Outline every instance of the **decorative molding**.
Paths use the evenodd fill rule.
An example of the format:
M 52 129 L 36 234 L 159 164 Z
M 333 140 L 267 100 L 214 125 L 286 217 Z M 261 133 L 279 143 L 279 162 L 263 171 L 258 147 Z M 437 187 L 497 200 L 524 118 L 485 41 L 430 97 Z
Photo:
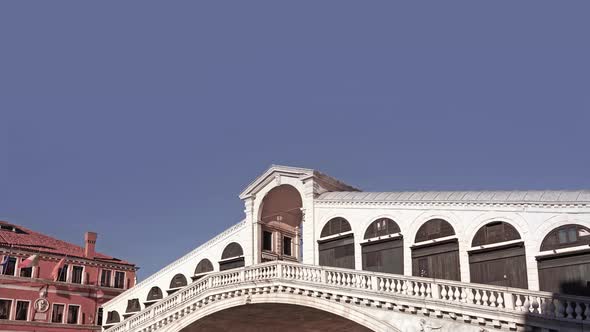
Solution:
M 590 204 L 584 203 L 532 203 L 486 202 L 452 201 L 444 201 L 440 202 L 434 201 L 369 201 L 347 200 L 329 200 L 317 199 L 313 202 L 319 206 L 338 207 L 376 206 L 426 207 L 510 207 L 523 208 L 528 207 L 551 208 L 589 208 Z

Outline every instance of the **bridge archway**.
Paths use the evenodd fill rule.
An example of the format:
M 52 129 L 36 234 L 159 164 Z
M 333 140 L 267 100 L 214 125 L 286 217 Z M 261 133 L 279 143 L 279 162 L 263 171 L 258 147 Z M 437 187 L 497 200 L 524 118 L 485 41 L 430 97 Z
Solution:
M 288 184 L 284 184 L 273 188 L 265 195 L 260 205 L 260 242 L 261 254 L 260 261 L 262 262 L 280 259 L 284 260 L 301 261 L 300 244 L 302 223 L 303 219 L 302 204 L 302 198 L 298 190 L 294 187 Z
M 370 332 L 401 332 L 398 328 L 379 319 L 351 307 L 317 298 L 307 297 L 296 297 L 284 294 L 273 294 L 271 295 L 258 295 L 253 297 L 246 303 L 243 298 L 238 297 L 212 302 L 168 326 L 162 332 L 225 331 L 253 332 L 255 331 L 268 332 L 280 330 L 284 332 L 307 332 L 328 330 L 333 331 Z M 223 328 L 216 327 L 215 323 L 222 320 L 233 324 Z M 282 324 L 280 329 L 277 329 L 277 323 Z M 343 327 L 334 329 L 333 325 Z M 327 325 L 316 326 L 315 323 Z M 326 326 L 331 328 L 325 330 Z

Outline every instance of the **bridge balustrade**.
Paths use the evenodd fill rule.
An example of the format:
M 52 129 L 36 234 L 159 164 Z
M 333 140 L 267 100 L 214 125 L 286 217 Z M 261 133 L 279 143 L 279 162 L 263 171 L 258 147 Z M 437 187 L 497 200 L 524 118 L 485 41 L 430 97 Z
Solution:
M 525 314 L 531 316 L 569 321 L 590 321 L 590 298 L 555 294 L 552 293 L 453 281 L 352 270 L 301 264 L 282 261 L 275 261 L 227 271 L 212 273 L 198 280 L 107 330 L 111 332 L 121 332 L 134 331 L 167 315 L 210 290 L 255 282 L 292 281 L 314 285 L 328 293 L 333 289 L 356 290 L 363 292 L 348 300 L 356 302 L 362 301 L 379 303 L 391 307 L 390 302 L 379 302 L 384 298 L 402 299 L 408 303 L 415 302 L 417 307 L 423 306 L 428 303 L 450 303 L 477 308 L 491 309 L 508 313 Z M 212 295 L 204 299 L 213 301 Z M 435 310 L 435 315 L 443 315 Z

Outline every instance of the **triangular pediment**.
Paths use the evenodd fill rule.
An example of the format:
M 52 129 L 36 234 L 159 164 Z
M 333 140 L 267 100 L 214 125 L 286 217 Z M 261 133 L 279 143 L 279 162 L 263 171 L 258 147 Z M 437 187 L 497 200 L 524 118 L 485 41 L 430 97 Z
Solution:
M 343 183 L 333 178 L 312 169 L 278 165 L 273 165 L 258 177 L 245 188 L 239 196 L 241 199 L 245 199 L 253 195 L 254 195 L 270 182 L 275 181 L 282 176 L 297 178 L 303 181 L 309 179 L 314 179 L 315 183 L 315 191 L 319 194 L 329 191 L 359 191 L 358 189 Z

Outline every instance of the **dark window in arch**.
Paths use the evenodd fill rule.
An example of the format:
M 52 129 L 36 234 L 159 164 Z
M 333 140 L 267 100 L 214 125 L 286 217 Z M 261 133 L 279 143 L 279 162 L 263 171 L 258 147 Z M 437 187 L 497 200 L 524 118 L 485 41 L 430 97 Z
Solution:
M 377 237 L 384 236 L 391 234 L 400 233 L 400 228 L 395 221 L 388 218 L 383 218 L 376 220 L 370 224 L 366 231 L 364 235 L 364 239 L 368 239 Z
M 125 312 L 127 313 L 131 313 L 141 311 L 141 307 L 140 304 L 139 299 L 129 299 L 128 302 L 127 307 Z
M 207 258 L 203 259 L 198 263 L 196 268 L 195 271 L 195 275 L 203 274 L 205 273 L 212 272 L 214 269 L 212 264 Z
M 575 250 L 562 252 L 556 252 L 552 254 L 537 256 L 538 266 L 539 284 L 541 290 L 555 293 L 576 295 L 581 296 L 590 296 L 590 250 L 586 249 Z M 590 229 L 584 226 L 575 224 L 568 224 L 554 229 L 543 239 L 540 250 L 545 251 L 553 250 L 571 247 L 586 246 L 590 244 Z
M 159 300 L 163 298 L 163 294 L 161 289 L 159 287 L 155 286 L 151 288 L 147 296 L 146 302 L 147 301 L 155 301 Z
M 349 233 L 338 237 L 318 241 L 319 257 L 319 265 L 326 266 L 355 269 L 354 250 L 354 238 L 353 234 Z M 328 221 L 321 231 L 321 237 L 326 237 L 351 231 L 351 227 L 347 220 L 341 217 L 337 217 Z
M 540 250 L 545 251 L 578 246 L 590 244 L 590 229 L 581 225 L 573 224 L 569 224 L 554 229 L 543 239 Z
M 245 263 L 243 255 L 243 249 L 238 243 L 232 242 L 226 246 L 222 253 L 221 261 L 219 263 L 220 267 L 220 271 L 243 267 Z
M 330 220 L 323 228 L 321 232 L 321 237 L 325 237 L 351 231 L 351 227 L 348 221 L 344 218 L 340 217 L 337 217 Z
M 370 271 L 403 274 L 403 238 L 401 237 L 387 237 L 367 242 L 362 242 L 362 269 Z M 400 228 L 394 221 L 388 218 L 380 218 L 371 223 L 365 232 L 364 239 L 373 239 L 395 233 L 400 233 Z
M 226 259 L 241 256 L 243 255 L 243 250 L 241 246 L 237 243 L 233 242 L 226 246 L 222 253 L 222 259 Z
M 416 235 L 415 242 L 422 242 L 443 237 L 455 235 L 455 232 L 453 228 L 450 223 L 445 220 L 441 219 L 431 219 L 423 224 L 419 229 Z
M 515 240 L 521 239 L 521 238 L 517 230 L 511 224 L 504 222 L 498 221 L 496 222 L 492 222 L 485 225 L 480 228 L 475 235 L 472 241 L 472 247 Z
M 107 317 L 106 324 L 114 324 L 120 322 L 120 317 L 117 311 L 110 311 L 107 313 Z
M 170 283 L 170 289 L 180 288 L 185 286 L 187 285 L 187 281 L 186 277 L 182 274 L 176 274 L 172 279 Z

